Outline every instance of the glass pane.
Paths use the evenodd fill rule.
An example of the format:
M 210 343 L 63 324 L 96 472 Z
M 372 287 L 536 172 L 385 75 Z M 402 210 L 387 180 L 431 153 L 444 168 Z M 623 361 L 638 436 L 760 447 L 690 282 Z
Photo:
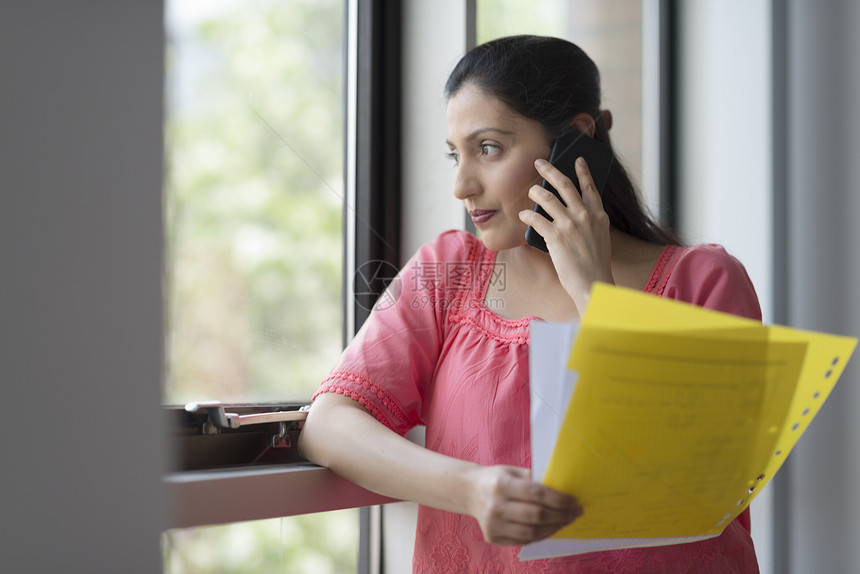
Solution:
M 344 3 L 340 0 L 166 0 L 166 216 L 167 370 L 164 399 L 168 405 L 207 399 L 232 402 L 307 401 L 341 350 L 342 316 L 343 79 Z
M 319 574 L 344 574 L 356 572 L 358 551 L 358 509 L 206 527 L 166 531 L 162 537 L 163 561 L 163 574 L 245 574 L 305 572 Z
M 570 40 L 582 48 L 595 62 L 600 70 L 603 92 L 603 108 L 612 111 L 614 128 L 610 131 L 613 146 L 634 180 L 640 180 L 642 169 L 642 2 L 638 0 L 477 0 L 477 39 L 479 43 L 503 36 L 517 34 L 534 34 L 560 37 Z

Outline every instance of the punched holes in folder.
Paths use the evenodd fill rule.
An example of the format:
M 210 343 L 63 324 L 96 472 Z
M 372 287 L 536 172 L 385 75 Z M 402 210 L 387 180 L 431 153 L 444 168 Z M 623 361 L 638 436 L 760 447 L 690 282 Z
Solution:
M 751 494 L 755 491 L 758 484 L 759 483 L 763 480 L 765 476 L 764 474 L 760 474 L 755 480 L 755 481 L 750 483 L 750 485 L 748 489 L 748 493 Z
M 833 376 L 833 368 L 837 366 L 840 360 L 841 359 L 837 356 L 832 359 L 832 361 L 824 375 L 825 380 Z M 821 396 L 821 392 L 816 390 L 812 395 L 812 400 L 818 400 Z M 802 411 L 801 416 L 805 417 L 811 412 L 811 408 L 807 407 Z M 800 427 L 800 421 L 793 423 L 792 431 L 797 431 Z M 776 450 L 773 456 L 779 456 L 783 454 L 781 450 Z
M 833 368 L 837 365 L 839 361 L 839 357 L 837 356 L 832 360 L 831 367 L 825 374 L 825 378 L 829 378 L 832 376 L 833 372 Z
M 765 474 L 760 474 L 754 481 L 750 481 L 750 485 L 747 490 L 747 494 L 752 494 L 756 489 L 759 483 L 765 478 Z M 715 526 L 718 527 L 722 526 L 727 519 L 733 515 L 727 513 L 721 520 L 717 522 Z M 736 506 L 742 506 L 747 502 L 747 498 L 739 498 L 736 502 Z

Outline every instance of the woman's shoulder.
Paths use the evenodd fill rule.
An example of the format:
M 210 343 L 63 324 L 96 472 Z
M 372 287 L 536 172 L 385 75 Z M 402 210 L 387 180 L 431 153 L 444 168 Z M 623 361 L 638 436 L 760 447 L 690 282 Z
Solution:
M 677 261 L 675 267 L 678 271 L 691 276 L 711 276 L 715 274 L 722 274 L 747 276 L 747 272 L 740 260 L 726 250 L 724 246 L 712 243 L 708 243 L 678 248 Z
M 665 297 L 686 301 L 697 305 L 758 319 L 761 317 L 759 302 L 752 282 L 745 267 L 740 260 L 726 250 L 722 245 L 707 243 L 687 247 L 671 246 L 665 249 L 655 272 L 658 277 L 652 278 L 653 292 Z
M 452 291 L 470 293 L 491 269 L 491 263 L 495 253 L 488 250 L 480 240 L 472 234 L 461 230 L 449 230 L 439 234 L 433 241 L 423 244 L 401 270 L 401 278 L 405 281 L 410 281 L 415 285 L 422 285 L 424 289 Z

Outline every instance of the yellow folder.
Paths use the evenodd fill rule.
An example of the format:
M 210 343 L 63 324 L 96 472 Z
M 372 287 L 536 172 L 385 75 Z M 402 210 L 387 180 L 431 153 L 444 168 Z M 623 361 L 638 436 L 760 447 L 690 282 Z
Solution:
M 854 338 L 773 326 L 614 286 L 596 284 L 567 361 L 577 379 L 543 479 L 546 484 L 578 497 L 585 514 L 553 537 L 559 539 L 651 539 L 713 536 L 720 533 L 751 501 L 774 476 L 837 382 L 858 341 Z

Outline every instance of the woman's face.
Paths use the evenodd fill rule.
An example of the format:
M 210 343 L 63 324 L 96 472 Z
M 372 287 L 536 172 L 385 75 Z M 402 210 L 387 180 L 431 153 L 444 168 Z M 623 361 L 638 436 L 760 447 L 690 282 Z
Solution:
M 526 226 L 519 220 L 518 213 L 525 209 L 532 209 L 533 203 L 527 196 L 529 188 L 540 180 L 533 163 L 538 158 L 547 158 L 550 151 L 550 142 L 539 123 L 515 112 L 497 98 L 485 94 L 470 84 L 466 84 L 449 99 L 447 109 L 447 142 L 457 170 L 454 186 L 454 196 L 462 202 L 480 231 L 482 240 L 489 249 L 498 251 L 524 245 Z

